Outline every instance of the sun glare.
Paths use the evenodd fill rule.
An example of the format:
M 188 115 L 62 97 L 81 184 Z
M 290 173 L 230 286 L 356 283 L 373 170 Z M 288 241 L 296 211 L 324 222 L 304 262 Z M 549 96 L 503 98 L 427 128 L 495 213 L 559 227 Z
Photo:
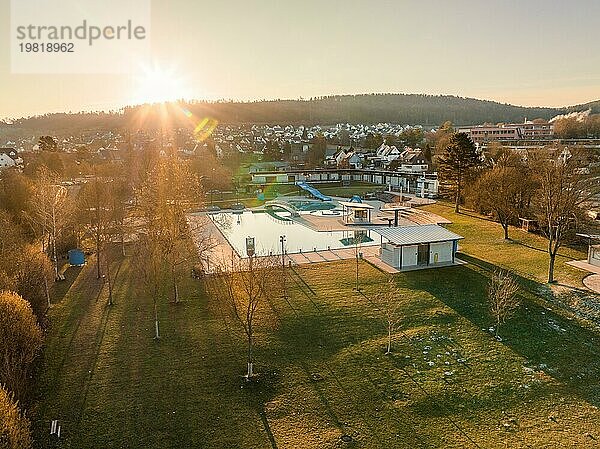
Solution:
M 158 67 L 151 67 L 143 70 L 141 75 L 135 81 L 135 92 L 134 99 L 135 103 L 159 103 L 191 98 L 189 92 L 185 83 L 181 76 L 173 69 L 165 69 Z

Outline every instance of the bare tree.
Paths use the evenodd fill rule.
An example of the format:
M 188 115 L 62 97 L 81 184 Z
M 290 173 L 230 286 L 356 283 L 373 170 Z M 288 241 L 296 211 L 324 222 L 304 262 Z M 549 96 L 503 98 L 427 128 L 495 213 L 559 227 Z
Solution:
M 564 149 L 564 151 L 551 157 L 546 155 L 534 154 L 529 155 L 529 163 L 536 176 L 539 187 L 532 201 L 533 210 L 541 230 L 548 239 L 547 251 L 549 255 L 548 283 L 554 282 L 554 273 L 556 257 L 564 242 L 574 234 L 582 214 L 582 206 L 594 196 L 600 192 L 600 184 L 597 172 L 598 168 L 592 164 L 589 153 L 571 149 Z
M 518 284 L 512 276 L 506 272 L 498 270 L 491 277 L 488 287 L 488 296 L 490 312 L 493 316 L 495 320 L 495 334 L 498 338 L 499 329 L 502 324 L 514 314 L 515 310 L 519 307 L 520 303 L 517 293 L 519 289 Z
M 392 345 L 393 335 L 396 330 L 397 329 L 401 319 L 401 306 L 402 302 L 400 300 L 402 293 L 398 288 L 393 277 L 389 276 L 385 286 L 373 297 L 373 301 L 379 312 L 386 323 L 388 336 L 386 354 L 390 354 L 392 351 Z
M 152 233 L 139 233 L 135 256 L 137 269 L 147 295 L 151 296 L 153 305 L 154 327 L 154 337 L 156 340 L 160 339 L 160 335 L 158 305 L 162 296 L 166 270 L 166 265 L 162 253 L 162 249 L 160 245 L 160 236 Z
M 101 178 L 96 174 L 92 180 L 83 186 L 77 199 L 79 215 L 79 222 L 84 230 L 84 234 L 93 239 L 96 253 L 96 271 L 98 280 L 102 277 L 103 254 L 105 246 L 111 235 L 113 214 L 110 206 L 112 205 L 110 187 L 111 179 Z
M 33 213 L 32 218 L 42 238 L 42 248 L 45 252 L 49 247 L 56 280 L 59 278 L 59 272 L 57 250 L 57 245 L 58 239 L 70 213 L 71 209 L 67 189 L 61 185 L 57 175 L 44 167 L 37 172 L 37 178 L 33 187 L 33 194 L 30 202 Z M 45 243 L 47 238 L 48 245 Z
M 353 242 L 353 247 L 356 265 L 355 274 L 355 290 L 360 292 L 359 277 L 359 269 L 361 256 L 362 244 L 366 239 L 364 231 L 355 231 L 354 236 L 352 240 Z
M 157 162 L 139 191 L 138 209 L 146 234 L 158 243 L 164 259 L 169 265 L 174 302 L 179 303 L 179 296 L 178 281 L 182 268 L 193 252 L 191 246 L 191 238 L 186 217 L 186 211 L 190 208 L 199 204 L 202 199 L 197 178 L 189 170 L 187 166 L 176 159 Z
M 529 206 L 536 187 L 535 181 L 528 168 L 515 153 L 505 150 L 499 156 L 494 167 L 483 174 L 469 189 L 469 196 L 474 208 L 483 213 L 490 213 L 496 221 L 500 223 L 504 231 L 504 239 L 509 240 L 509 225 L 515 222 Z
M 278 257 L 251 257 L 247 259 L 236 259 L 218 264 L 213 267 L 213 273 L 208 280 L 207 287 L 212 297 L 218 300 L 220 305 L 226 309 L 231 317 L 240 324 L 244 331 L 247 345 L 247 372 L 246 376 L 249 380 L 255 375 L 254 368 L 254 359 L 255 327 L 257 314 L 263 302 L 279 294 L 280 283 L 278 282 L 279 272 Z

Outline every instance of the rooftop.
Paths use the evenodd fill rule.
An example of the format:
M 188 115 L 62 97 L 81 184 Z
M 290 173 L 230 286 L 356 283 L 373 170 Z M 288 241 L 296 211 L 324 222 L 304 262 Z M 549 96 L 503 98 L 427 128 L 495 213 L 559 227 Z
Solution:
M 379 228 L 371 229 L 376 233 L 387 239 L 392 243 L 398 245 L 414 245 L 424 243 L 442 242 L 462 239 L 463 237 L 448 230 L 438 225 L 424 225 L 401 227 Z

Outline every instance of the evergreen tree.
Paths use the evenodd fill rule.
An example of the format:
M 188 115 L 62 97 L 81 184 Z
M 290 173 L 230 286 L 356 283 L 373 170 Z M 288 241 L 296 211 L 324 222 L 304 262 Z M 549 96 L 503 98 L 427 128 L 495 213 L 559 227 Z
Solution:
M 463 133 L 454 133 L 442 156 L 438 159 L 440 182 L 445 189 L 453 192 L 455 200 L 455 213 L 459 212 L 461 197 L 465 181 L 471 177 L 476 169 L 482 166 L 482 159 L 473 142 L 467 134 Z

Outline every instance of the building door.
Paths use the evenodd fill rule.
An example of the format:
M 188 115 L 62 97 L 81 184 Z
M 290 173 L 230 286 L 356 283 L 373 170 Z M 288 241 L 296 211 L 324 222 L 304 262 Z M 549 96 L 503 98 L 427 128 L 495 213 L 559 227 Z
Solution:
M 428 265 L 429 261 L 429 244 L 421 244 L 418 246 L 417 265 L 420 265 L 418 266 Z

